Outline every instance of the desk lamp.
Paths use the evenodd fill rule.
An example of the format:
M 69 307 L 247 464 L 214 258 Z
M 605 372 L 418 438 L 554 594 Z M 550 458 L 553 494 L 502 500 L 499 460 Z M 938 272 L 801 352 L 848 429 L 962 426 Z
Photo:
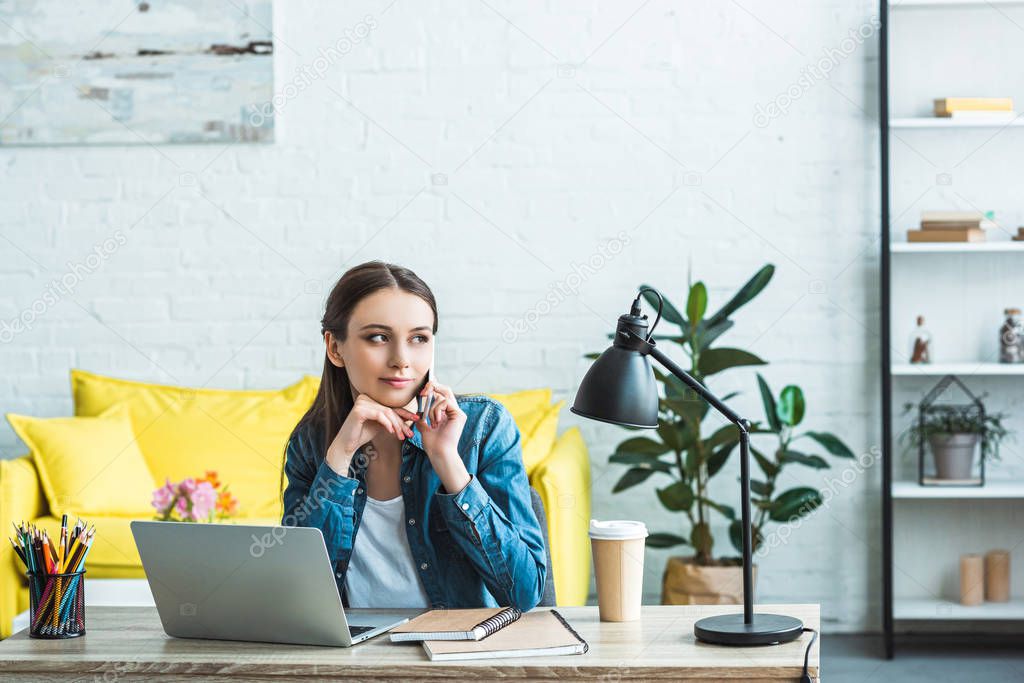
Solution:
M 738 428 L 741 460 L 741 496 L 743 552 L 743 613 L 710 616 L 697 621 L 693 627 L 696 638 L 707 643 L 741 646 L 775 644 L 792 641 L 801 635 L 804 626 L 800 620 L 789 616 L 754 612 L 753 607 L 749 435 L 749 422 L 740 417 L 717 398 L 703 385 L 659 350 L 653 338 L 653 331 L 660 319 L 663 299 L 655 289 L 645 288 L 638 293 L 629 313 L 619 316 L 613 344 L 595 360 L 580 384 L 571 411 L 587 418 L 619 425 L 641 428 L 658 428 L 659 396 L 649 356 L 656 360 Z M 640 298 L 645 291 L 653 292 L 659 300 L 657 317 L 648 334 L 647 315 L 641 315 Z

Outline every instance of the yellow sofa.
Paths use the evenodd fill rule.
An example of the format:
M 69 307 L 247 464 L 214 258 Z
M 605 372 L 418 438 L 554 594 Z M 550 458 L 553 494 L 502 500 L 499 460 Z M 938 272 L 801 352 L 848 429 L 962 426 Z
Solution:
M 172 387 L 120 380 L 74 370 L 71 375 L 77 415 L 97 415 L 110 403 L 120 401 L 129 406 L 139 445 L 157 484 L 167 475 L 176 481 L 185 476 L 201 476 L 206 469 L 216 470 L 229 485 L 233 482 L 232 468 L 261 446 L 255 433 L 250 443 L 236 443 L 232 454 L 225 450 L 231 443 L 226 437 L 218 441 L 218 432 L 230 433 L 236 442 L 240 432 L 250 441 L 251 423 L 242 429 L 227 420 L 250 420 L 246 410 L 233 409 L 255 401 L 276 411 L 281 407 L 271 404 L 282 394 L 300 408 L 297 414 L 286 416 L 292 425 L 315 395 L 319 379 L 310 376 L 280 392 L 231 391 Z M 550 388 L 506 394 L 489 394 L 508 407 L 521 431 L 524 462 L 533 487 L 540 493 L 547 517 L 557 601 L 558 605 L 583 605 L 588 595 L 590 564 L 588 528 L 590 513 L 590 470 L 587 448 L 577 427 L 557 435 L 557 421 L 563 402 L 552 405 Z M 52 515 L 31 454 L 0 462 L 0 528 L 11 530 L 11 522 L 30 521 L 53 534 L 60 524 L 59 517 Z M 88 521 L 97 525 L 96 542 L 88 558 L 88 578 L 144 578 L 144 572 L 128 525 L 135 516 L 89 515 Z M 13 616 L 29 608 L 23 566 L 6 542 L 0 562 L 0 639 L 11 635 Z M 249 462 L 239 484 L 278 497 L 277 511 L 269 516 L 264 494 L 257 505 L 244 506 L 232 522 L 273 525 L 280 523 L 279 469 L 269 457 L 254 467 Z M 200 467 L 186 457 L 169 458 L 168 453 L 182 453 L 190 436 L 213 445 L 225 457 L 205 460 Z M 254 469 L 265 481 L 252 479 Z M 285 434 L 276 452 L 283 452 Z

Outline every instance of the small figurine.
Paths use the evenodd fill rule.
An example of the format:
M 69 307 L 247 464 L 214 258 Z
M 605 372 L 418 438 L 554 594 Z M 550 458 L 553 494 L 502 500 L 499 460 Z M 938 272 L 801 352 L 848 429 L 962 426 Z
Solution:
M 931 343 L 932 339 L 931 334 L 928 330 L 924 328 L 924 317 L 919 315 L 916 320 L 917 324 L 911 337 L 911 357 L 910 362 L 913 364 L 919 364 L 930 363 L 932 358 L 931 349 Z
M 1024 362 L 1024 323 L 1021 319 L 1021 310 L 1017 308 L 1007 308 L 1004 312 L 1007 317 L 1000 329 L 1000 363 L 1019 363 Z

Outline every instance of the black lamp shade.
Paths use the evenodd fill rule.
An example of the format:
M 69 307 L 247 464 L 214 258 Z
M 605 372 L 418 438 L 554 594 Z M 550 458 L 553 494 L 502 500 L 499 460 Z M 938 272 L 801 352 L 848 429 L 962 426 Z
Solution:
M 620 341 L 618 335 L 613 344 L 596 359 L 580 383 L 571 411 L 584 417 L 619 425 L 646 428 L 658 428 L 659 398 L 656 380 L 648 356 L 641 353 L 631 343 Z M 646 320 L 641 323 L 631 316 L 621 316 L 619 322 L 620 329 L 625 325 L 635 330 L 642 327 L 646 332 Z

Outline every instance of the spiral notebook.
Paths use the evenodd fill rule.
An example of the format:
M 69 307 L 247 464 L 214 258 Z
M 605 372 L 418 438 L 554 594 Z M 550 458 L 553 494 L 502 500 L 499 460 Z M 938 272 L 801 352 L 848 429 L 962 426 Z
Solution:
M 580 654 L 587 653 L 589 646 L 555 609 L 543 609 L 523 613 L 520 619 L 482 640 L 473 642 L 424 640 L 421 644 L 431 661 L 477 659 L 492 659 Z
M 513 607 L 505 608 L 484 608 L 432 610 L 423 614 L 392 630 L 390 634 L 392 642 L 435 640 L 465 641 L 466 640 L 477 641 L 487 637 L 519 619 L 523 612 Z

